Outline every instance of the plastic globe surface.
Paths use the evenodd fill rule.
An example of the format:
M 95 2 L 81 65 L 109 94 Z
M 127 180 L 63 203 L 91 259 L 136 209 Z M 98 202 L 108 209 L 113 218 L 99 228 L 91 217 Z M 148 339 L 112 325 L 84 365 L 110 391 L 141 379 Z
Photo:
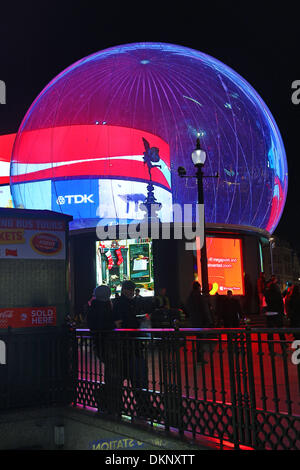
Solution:
M 185 167 L 188 175 L 196 173 L 191 158 L 198 136 L 207 156 L 203 171 L 208 177 L 218 173 L 219 178 L 204 178 L 205 222 L 249 226 L 265 229 L 272 233 L 280 220 L 287 194 L 287 165 L 285 152 L 279 130 L 269 110 L 258 94 L 241 76 L 219 61 L 198 51 L 175 45 L 159 43 L 138 43 L 113 47 L 88 56 L 70 66 L 50 82 L 31 105 L 17 133 L 11 161 L 11 189 L 15 207 L 54 210 L 73 215 L 72 228 L 95 226 L 100 220 L 104 223 L 125 223 L 143 218 L 141 205 L 149 195 L 162 206 L 158 215 L 162 221 L 169 221 L 171 204 L 193 204 L 197 202 L 197 183 L 195 178 L 179 178 L 177 171 L 179 166 Z

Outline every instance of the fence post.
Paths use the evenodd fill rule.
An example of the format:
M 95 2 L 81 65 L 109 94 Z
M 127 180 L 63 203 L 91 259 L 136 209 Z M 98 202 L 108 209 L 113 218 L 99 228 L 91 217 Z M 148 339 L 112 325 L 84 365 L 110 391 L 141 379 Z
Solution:
M 74 329 L 70 329 L 64 332 L 64 335 L 66 343 L 66 350 L 69 363 L 67 366 L 68 373 L 67 376 L 67 380 L 66 401 L 76 407 L 77 385 L 78 363 L 77 347 L 77 343 L 76 330 Z
M 173 332 L 168 335 L 164 336 L 161 344 L 162 348 L 162 367 L 164 398 L 163 396 L 164 412 L 166 423 L 166 430 L 169 430 L 170 426 L 179 428 L 179 434 L 183 434 L 182 409 L 182 389 L 181 376 L 179 340 L 177 332 Z
M 250 413 L 250 420 L 251 418 L 250 427 L 252 444 L 255 449 L 257 445 L 256 432 L 256 412 L 255 414 L 256 406 L 255 383 L 254 377 L 253 358 L 251 330 L 246 328 L 245 332 L 246 336 L 246 345 L 247 357 L 248 371 L 249 391 Z
M 234 442 L 234 447 L 237 451 L 239 448 L 239 440 L 238 417 L 237 408 L 236 385 L 236 381 L 234 361 L 234 354 L 232 338 L 232 333 L 228 332 L 227 331 L 228 357 L 229 370 L 230 388 L 231 395 L 232 413 L 233 436 Z

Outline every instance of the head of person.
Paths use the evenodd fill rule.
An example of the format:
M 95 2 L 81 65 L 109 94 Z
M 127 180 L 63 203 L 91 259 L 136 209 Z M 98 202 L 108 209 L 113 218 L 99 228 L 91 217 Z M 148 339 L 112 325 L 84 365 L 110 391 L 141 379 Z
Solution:
M 130 299 L 134 297 L 135 287 L 136 287 L 133 281 L 127 280 L 122 283 L 122 289 L 121 294 Z
M 164 296 L 166 295 L 166 288 L 165 287 L 161 287 L 159 290 L 159 295 Z
M 101 285 L 94 289 L 94 296 L 96 299 L 97 300 L 102 302 L 106 302 L 110 301 L 111 291 L 110 287 L 106 285 Z
M 192 287 L 193 291 L 199 291 L 201 290 L 201 286 L 199 282 L 198 281 L 194 281 Z
M 276 275 L 272 275 L 271 278 L 271 283 L 276 284 L 278 283 L 278 279 L 277 279 Z
M 291 289 L 291 295 L 299 296 L 299 291 L 300 293 L 299 287 L 300 286 L 296 284 L 292 286 Z
M 263 279 L 265 279 L 265 273 L 263 272 L 260 273 L 260 278 Z
M 227 297 L 232 297 L 233 295 L 232 290 L 228 290 L 227 293 Z
M 136 288 L 135 291 L 135 295 L 138 296 L 140 295 L 140 289 Z

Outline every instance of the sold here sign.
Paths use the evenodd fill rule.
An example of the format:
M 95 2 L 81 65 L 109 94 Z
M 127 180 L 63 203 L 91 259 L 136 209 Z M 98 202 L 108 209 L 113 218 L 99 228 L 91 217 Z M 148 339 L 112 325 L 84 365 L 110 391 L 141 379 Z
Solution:
M 15 328 L 34 327 L 45 326 L 56 326 L 56 307 L 26 307 L 24 308 L 14 308 L 0 309 L 0 328 L 6 328 L 10 327 Z

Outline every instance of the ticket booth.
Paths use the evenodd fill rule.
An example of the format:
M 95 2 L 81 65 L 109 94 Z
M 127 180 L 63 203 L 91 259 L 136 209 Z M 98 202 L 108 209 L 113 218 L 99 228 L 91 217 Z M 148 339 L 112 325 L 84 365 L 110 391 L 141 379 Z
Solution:
M 72 217 L 48 211 L 0 208 L 0 215 L 0 394 L 1 398 L 0 409 L 8 409 L 29 406 L 46 406 L 55 403 L 64 404 L 70 402 L 69 390 L 70 366 L 68 336 L 67 329 L 63 327 L 66 315 L 69 311 L 68 250 L 68 224 Z
M 64 321 L 65 316 L 68 312 L 68 277 L 67 273 L 68 261 L 68 223 L 72 217 L 50 211 L 0 208 L 0 215 L 0 329 L 10 328 L 30 328 L 56 326 L 60 326 Z

